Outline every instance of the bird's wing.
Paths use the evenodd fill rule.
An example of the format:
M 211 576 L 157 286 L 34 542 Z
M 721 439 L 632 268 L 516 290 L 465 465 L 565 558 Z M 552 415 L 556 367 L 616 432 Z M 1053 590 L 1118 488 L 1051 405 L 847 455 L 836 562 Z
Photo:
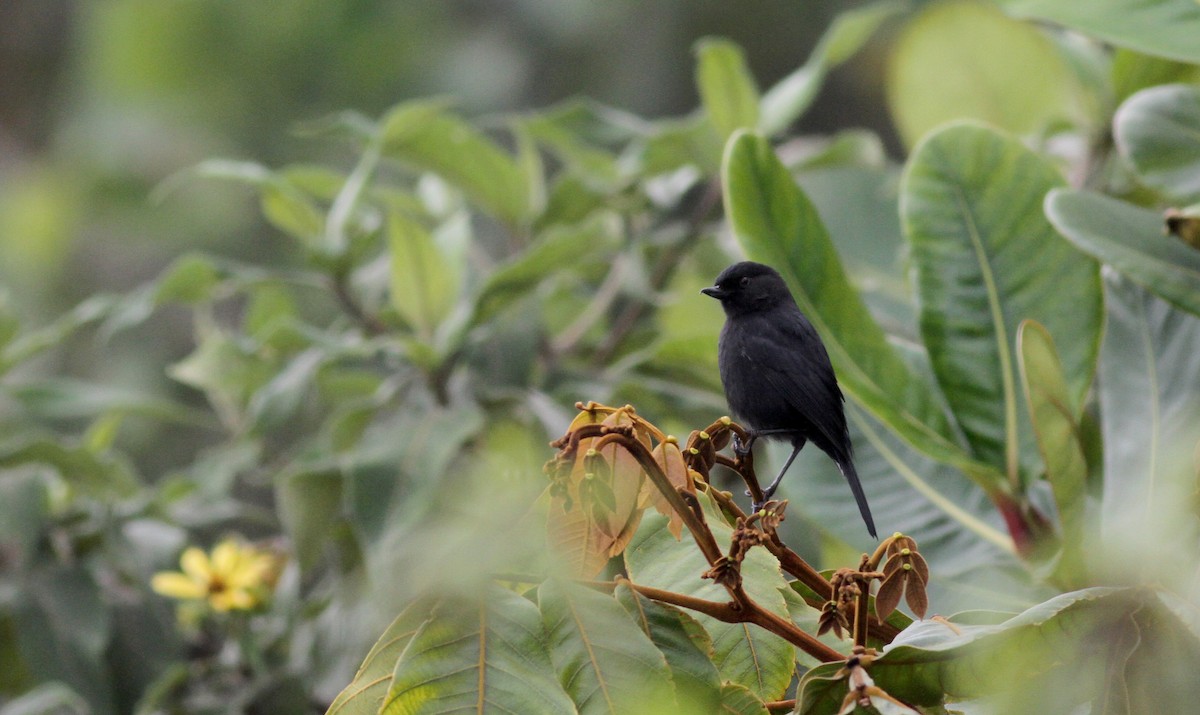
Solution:
M 754 365 L 765 380 L 791 407 L 806 418 L 825 439 L 821 447 L 827 451 L 831 448 L 839 452 L 841 444 L 847 444 L 843 399 L 826 351 L 815 330 L 801 315 L 790 316 L 776 316 L 757 330 L 747 330 L 744 357 Z M 836 458 L 849 455 L 830 455 Z

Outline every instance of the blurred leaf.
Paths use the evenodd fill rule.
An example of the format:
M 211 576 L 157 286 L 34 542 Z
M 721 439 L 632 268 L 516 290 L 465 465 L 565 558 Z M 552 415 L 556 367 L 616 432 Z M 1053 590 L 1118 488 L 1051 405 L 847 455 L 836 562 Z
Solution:
M 1048 195 L 1045 204 L 1046 215 L 1060 233 L 1081 250 L 1120 271 L 1131 279 L 1182 309 L 1200 316 L 1200 253 L 1174 238 L 1163 236 L 1163 218 L 1161 214 L 1109 197 L 1078 190 L 1056 189 Z
M 613 597 L 564 581 L 549 579 L 538 590 L 538 603 L 546 629 L 550 656 L 559 675 L 559 679 L 581 714 L 602 713 L 613 715 L 636 712 L 667 712 L 676 709 L 675 687 L 665 658 Z
M 394 670 L 413 636 L 417 634 L 430 616 L 431 604 L 425 601 L 414 601 L 401 612 L 381 635 L 362 662 L 354 678 L 337 696 L 326 711 L 326 715 L 378 715 L 390 688 Z
M 1063 181 L 1054 167 L 1017 141 L 982 126 L 959 124 L 939 130 L 921 143 L 911 158 L 901 184 L 901 218 L 910 242 L 921 311 L 921 330 L 937 379 L 958 423 L 978 457 L 1006 470 L 1011 484 L 1017 487 L 1018 467 L 1030 468 L 1036 453 L 1027 410 L 1018 401 L 1014 349 L 1017 326 L 1026 317 L 1040 321 L 1058 340 L 1072 404 L 1080 404 L 1094 374 L 1102 323 L 1102 302 L 1098 267 L 1057 235 L 1042 213 L 1044 195 Z
M 715 712 L 721 696 L 721 685 L 719 673 L 709 657 L 711 640 L 700 624 L 686 612 L 672 606 L 659 603 L 643 596 L 624 584 L 619 584 L 616 590 L 616 598 L 665 658 L 671 673 L 681 710 L 687 712 Z
M 1080 408 L 1073 400 L 1053 341 L 1048 331 L 1036 321 L 1026 319 L 1018 326 L 1016 349 L 1023 388 L 1037 442 L 1045 468 L 1046 477 L 1052 488 L 1062 528 L 1063 547 L 1055 569 L 1060 583 L 1076 587 L 1085 581 L 1084 550 L 1085 546 L 1084 503 L 1088 466 L 1079 422 Z
M 187 254 L 175 260 L 156 278 L 155 301 L 159 304 L 175 301 L 187 304 L 195 304 L 209 299 L 215 286 L 219 283 L 222 275 L 211 258 L 198 254 Z
M 407 631 L 417 619 L 407 617 L 393 624 L 394 638 L 409 640 L 395 659 L 390 684 L 380 706 L 376 689 L 357 691 L 378 707 L 378 712 L 420 714 L 486 708 L 517 713 L 545 713 L 554 715 L 573 712 L 573 707 L 555 678 L 548 653 L 552 650 L 536 607 L 525 599 L 497 586 L 489 586 L 473 598 L 452 598 L 437 601 L 409 637 Z M 374 660 L 390 660 L 396 649 L 381 640 L 364 665 L 364 669 Z M 370 712 L 347 697 L 339 711 L 331 707 L 330 713 Z M 376 677 L 384 679 L 386 670 Z
M 461 266 L 455 265 L 452 257 L 441 250 L 428 231 L 417 222 L 393 212 L 388 220 L 388 234 L 391 262 L 390 301 L 393 308 L 424 335 L 429 336 L 451 311 L 458 297 L 461 277 Z
M 1098 566 L 1115 571 L 1120 563 L 1129 563 L 1140 580 L 1188 588 L 1189 574 L 1198 566 L 1195 553 L 1178 551 L 1173 542 L 1195 525 L 1196 464 L 1194 451 L 1200 438 L 1200 317 L 1176 310 L 1128 281 L 1109 280 L 1107 296 L 1108 322 L 1101 357 L 1101 376 L 1097 391 L 1103 420 L 1104 476 L 1101 511 L 1105 556 Z
M 677 170 L 689 166 L 694 166 L 706 175 L 716 174 L 720 168 L 721 141 L 703 115 L 688 119 L 657 122 L 650 133 L 633 147 L 632 156 L 636 158 L 641 172 L 649 177 Z
M 22 334 L 3 346 L 3 351 L 0 355 L 0 374 L 44 351 L 57 346 L 78 329 L 105 318 L 119 302 L 119 298 L 111 295 L 99 294 L 82 301 L 71 310 L 54 320 L 50 324 Z
M 1110 75 L 1116 102 L 1120 103 L 1138 91 L 1157 85 L 1177 83 L 1186 84 L 1194 84 L 1200 80 L 1200 68 L 1195 64 L 1189 64 L 1170 60 L 1118 47 L 1112 54 Z
M 1149 185 L 1185 203 L 1200 199 L 1200 88 L 1184 85 L 1166 85 L 1149 88 L 1136 93 L 1123 103 L 1114 117 L 1113 137 L 1119 150 L 1132 163 L 1140 178 Z
M 126 464 L 112 457 L 91 452 L 85 448 L 70 446 L 62 441 L 46 437 L 11 438 L 0 445 L 0 468 L 10 468 L 24 465 L 41 464 L 53 467 L 67 483 L 85 493 L 98 498 L 128 497 L 136 493 L 138 486 L 137 480 Z
M 1014 15 L 1045 20 L 1066 26 L 1118 46 L 1126 47 L 1150 54 L 1200 64 L 1200 43 L 1195 42 L 1200 33 L 1200 6 L 1192 0 L 1093 0 L 1087 3 L 1075 3 L 1068 0 L 1001 0 L 1001 5 Z
M 757 124 L 764 134 L 771 136 L 784 131 L 809 108 L 823 85 L 828 72 L 858 52 L 885 21 L 909 8 L 908 0 L 883 0 L 839 14 L 830 25 L 805 63 L 773 86 L 763 95 L 761 103 L 761 118 Z
M 532 138 L 549 149 L 552 154 L 567 167 L 572 174 L 590 188 L 599 191 L 609 191 L 616 187 L 621 174 L 615 153 L 601 143 L 623 133 L 615 128 L 606 108 L 584 101 L 574 101 L 549 111 L 533 114 L 520 120 L 520 124 Z
M 35 554 L 37 547 L 43 538 L 50 507 L 50 496 L 44 476 L 30 471 L 13 470 L 0 473 L 0 553 L 4 553 L 3 560 L 5 568 L 18 573 Z M 6 682 L 4 677 L 0 675 L 0 683 Z
M 895 125 L 908 146 L 913 146 L 931 129 L 950 120 L 966 118 L 977 119 L 1018 134 L 1042 132 L 1053 123 L 1072 117 L 1071 99 L 1075 93 L 1072 74 L 1055 46 L 1033 25 L 1008 18 L 991 4 L 969 1 L 924 4 L 922 11 L 908 23 L 895 45 L 887 79 L 888 102 Z
M 529 217 L 530 205 L 527 182 L 515 159 L 469 123 L 445 111 L 446 102 L 434 100 L 404 103 L 394 108 L 380 121 L 380 134 L 383 154 L 420 169 L 434 172 L 466 193 L 485 211 L 511 226 L 519 225 Z
M 255 392 L 248 403 L 247 412 L 249 423 L 261 431 L 277 428 L 292 416 L 310 394 L 317 372 L 328 356 L 324 349 L 312 348 L 303 351 L 291 358 L 275 375 L 269 382 Z
M 722 38 L 704 38 L 696 43 L 694 51 L 697 57 L 696 82 L 704 109 L 722 142 L 738 129 L 752 129 L 756 127 L 759 117 L 759 99 L 757 86 L 745 60 L 744 52 L 736 43 Z
M 727 147 L 723 172 L 726 212 L 736 237 L 750 258 L 773 266 L 785 277 L 799 306 L 815 326 L 829 352 L 843 390 L 920 451 L 960 468 L 987 487 L 992 487 L 1001 477 L 997 469 L 971 458 L 956 442 L 931 385 L 907 365 L 867 310 L 857 290 L 850 283 L 816 211 L 764 139 L 748 133 L 733 136 Z
M 316 205 L 301 192 L 281 182 L 263 187 L 260 198 L 263 214 L 271 224 L 288 235 L 306 242 L 311 241 L 320 236 L 325 224 L 324 215 Z
M 93 711 L 86 701 L 70 688 L 59 682 L 46 682 L 9 701 L 0 708 L 0 715 L 91 715 Z
M 61 681 L 86 700 L 92 713 L 114 713 L 113 684 L 103 658 L 112 633 L 112 617 L 98 584 L 83 566 L 42 566 L 24 574 L 21 592 L 13 609 L 22 659 L 35 682 Z
M 227 426 L 240 424 L 242 408 L 254 390 L 271 377 L 273 372 L 270 364 L 251 354 L 234 339 L 214 329 L 202 335 L 196 348 L 189 356 L 169 367 L 167 371 L 172 378 L 184 384 L 204 392 L 218 414 Z
M 276 480 L 276 497 L 281 523 L 301 567 L 305 572 L 315 566 L 324 552 L 328 540 L 335 526 L 344 519 L 342 508 L 343 491 L 342 486 L 343 477 L 340 471 L 335 469 L 296 470 L 280 475 Z
M 595 214 L 579 224 L 571 226 L 557 226 L 544 232 L 535 243 L 496 268 L 486 279 L 476 299 L 471 323 L 477 325 L 485 322 L 535 288 L 542 282 L 566 269 L 579 267 L 603 252 L 614 250 L 619 245 L 620 227 L 614 215 L 605 212 Z
M 1117 588 L 1094 588 L 1060 595 L 998 625 L 959 625 L 961 635 L 934 621 L 918 622 L 911 630 L 928 635 L 910 643 L 906 632 L 869 668 L 876 685 L 902 701 L 925 707 L 938 706 L 946 697 L 955 700 L 986 697 L 1004 712 L 1070 712 L 1117 687 L 1129 694 L 1128 709 L 1121 708 L 1113 712 L 1168 712 L 1197 697 L 1197 686 L 1178 658 L 1195 658 L 1198 648 L 1194 637 L 1175 638 L 1171 631 L 1178 626 L 1155 601 L 1153 593 Z M 827 664 L 811 671 L 801 679 L 797 713 L 835 713 L 846 692 L 846 680 L 832 677 L 841 664 Z M 1105 643 L 1103 648 L 1079 647 L 1084 642 Z
M 712 659 L 723 679 L 744 685 L 760 698 L 770 700 L 780 698 L 791 680 L 794 670 L 795 652 L 793 646 L 771 633 L 743 624 L 729 624 L 695 612 L 694 617 L 712 637 Z M 710 566 L 689 535 L 678 542 L 667 528 L 667 519 L 656 514 L 648 514 L 625 552 L 625 560 L 631 580 L 636 584 L 656 587 L 711 601 L 726 602 L 729 598 L 726 589 L 700 577 Z M 787 605 L 780 589 L 788 588 L 773 557 L 763 549 L 751 549 L 742 565 L 742 575 L 747 593 L 764 608 L 783 617 L 788 618 Z M 705 507 L 707 521 L 718 544 L 730 544 L 733 530 L 716 511 L 707 495 L 701 494 L 697 497 Z
M 85 382 L 63 377 L 58 377 L 5 385 L 2 390 L 32 413 L 42 418 L 61 419 L 95 418 L 108 413 L 131 414 L 145 416 L 159 421 L 209 427 L 214 426 L 210 417 L 201 411 L 167 399 L 110 385 Z

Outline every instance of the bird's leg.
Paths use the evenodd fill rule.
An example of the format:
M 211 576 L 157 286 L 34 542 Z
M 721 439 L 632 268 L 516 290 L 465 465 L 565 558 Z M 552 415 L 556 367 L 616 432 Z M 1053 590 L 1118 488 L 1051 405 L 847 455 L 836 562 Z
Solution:
M 773 481 L 763 491 L 763 502 L 753 504 L 751 509 L 755 512 L 759 511 L 766 502 L 770 500 L 780 483 L 784 475 L 788 470 L 796 457 L 803 447 L 806 442 L 802 441 L 795 445 L 793 450 L 783 467 Z

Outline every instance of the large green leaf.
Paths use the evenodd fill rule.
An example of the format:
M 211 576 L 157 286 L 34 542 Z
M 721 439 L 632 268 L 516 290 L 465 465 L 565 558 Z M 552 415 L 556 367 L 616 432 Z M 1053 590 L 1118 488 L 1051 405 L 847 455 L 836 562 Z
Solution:
M 1108 325 L 1101 358 L 1101 379 L 1098 384 L 1104 442 L 1104 484 L 1101 509 L 1105 557 L 1099 564 L 1107 572 L 1133 572 L 1139 580 L 1175 584 L 1184 589 L 1196 566 L 1196 553 L 1176 547 L 1181 535 L 1195 532 L 1196 449 L 1200 441 L 1200 318 L 1175 309 L 1131 283 L 1117 279 L 1110 282 L 1108 294 Z
M 1073 405 L 1080 403 L 1095 370 L 1102 322 L 1102 302 L 1098 266 L 1061 238 L 1043 216 L 1042 205 L 1046 193 L 1063 182 L 1055 168 L 1016 140 L 982 126 L 961 123 L 937 131 L 916 148 L 901 182 L 901 219 L 910 241 L 920 308 L 921 331 L 937 378 L 958 423 L 978 457 L 1005 470 L 1015 487 L 1019 466 L 1033 467 L 1037 458 L 1027 411 L 1019 401 L 1014 350 L 1017 325 L 1028 317 L 1040 321 L 1057 339 Z
M 883 22 L 908 8 L 908 0 L 883 0 L 839 14 L 825 32 L 805 63 L 786 76 L 764 93 L 760 104 L 761 116 L 758 125 L 762 132 L 769 136 L 782 132 L 812 105 L 829 71 L 850 58 L 870 39 Z
M 635 712 L 670 712 L 676 708 L 675 688 L 667 661 L 648 636 L 613 597 L 578 585 L 552 579 L 544 582 L 538 591 L 538 601 L 548 636 L 549 653 L 563 685 L 582 715 L 597 713 L 612 715 Z
M 731 41 L 719 38 L 705 38 L 697 43 L 695 50 L 697 57 L 696 82 L 704 109 L 721 139 L 725 140 L 737 129 L 755 129 L 759 118 L 759 97 L 757 87 L 746 63 L 742 49 Z
M 1045 468 L 1045 475 L 1052 488 L 1060 519 L 1063 536 L 1063 547 L 1055 569 L 1060 582 L 1078 586 L 1083 582 L 1084 524 L 1084 501 L 1088 467 L 1082 433 L 1079 424 L 1080 406 L 1073 402 L 1052 337 L 1042 325 L 1031 320 L 1020 323 L 1017 335 L 1017 354 L 1023 388 L 1037 442 Z
M 1154 592 L 1118 588 L 1094 588 L 1060 595 L 997 625 L 958 625 L 959 633 L 931 620 L 910 626 L 868 670 L 880 688 L 912 705 L 935 706 L 948 697 L 955 700 L 988 697 L 995 711 L 1018 713 L 1064 713 L 1097 699 L 1108 704 L 1104 712 L 1127 713 L 1171 712 L 1196 698 L 1200 687 L 1182 663 L 1196 659 L 1200 644 L 1159 601 Z M 830 664 L 809 672 L 802 681 L 796 713 L 834 714 L 846 692 L 846 680 L 833 678 L 838 665 Z
M 445 102 L 423 101 L 402 104 L 391 110 L 381 121 L 380 138 L 383 155 L 398 159 L 419 169 L 432 171 L 459 188 L 483 210 L 510 225 L 519 225 L 530 216 L 529 187 L 526 176 L 514 158 L 468 122 L 445 111 Z
M 1073 77 L 1063 57 L 1051 41 L 1033 25 L 1007 18 L 993 4 L 960 1 L 927 4 L 916 18 L 911 21 L 896 42 L 888 76 L 888 103 L 897 129 L 910 147 L 930 130 L 947 121 L 966 118 L 982 120 L 1015 133 L 1040 132 L 1055 122 L 1072 117 L 1071 99 L 1074 95 Z
M 709 656 L 712 643 L 706 631 L 694 618 L 678 608 L 656 602 L 621 584 L 616 588 L 616 596 L 619 602 L 664 656 L 671 671 L 680 708 L 686 711 L 712 712 L 720 699 L 721 682 L 719 673 Z
M 377 715 L 389 690 L 396 665 L 410 641 L 430 615 L 430 603 L 419 601 L 411 604 L 401 612 L 382 634 L 364 659 L 354 678 L 338 695 L 328 709 L 326 715 Z
M 1161 214 L 1106 196 L 1077 190 L 1057 189 L 1049 194 L 1045 203 L 1046 215 L 1058 231 L 1081 250 L 1110 265 L 1133 280 L 1182 309 L 1200 316 L 1200 253 L 1175 238 L 1163 235 L 1163 219 Z
M 869 313 L 857 290 L 851 285 L 818 214 L 765 139 L 747 132 L 735 135 L 727 145 L 724 162 L 725 210 L 736 236 L 749 257 L 777 268 L 787 281 L 798 304 L 817 329 L 828 350 L 843 390 L 921 452 L 959 467 L 986 486 L 1000 481 L 999 471 L 970 457 L 955 441 L 931 385 L 907 364 Z
M 1200 88 L 1186 85 L 1164 85 L 1149 88 L 1136 93 L 1123 103 L 1114 116 L 1114 139 L 1123 156 L 1129 159 L 1142 180 L 1149 185 L 1187 204 L 1200 198 Z
M 1200 64 L 1200 44 L 1195 39 L 1200 36 L 1200 6 L 1193 0 L 1091 0 L 1087 2 L 1074 2 L 1070 0 L 1001 0 L 1001 4 L 1012 14 L 1058 23 L 1116 45 L 1127 47 L 1149 54 Z
M 394 637 L 409 639 L 394 662 L 390 685 L 378 712 L 382 715 L 417 715 L 423 713 L 470 712 L 507 712 L 561 714 L 576 712 L 555 677 L 548 651 L 550 647 L 537 608 L 524 598 L 497 586 L 490 586 L 473 598 L 447 598 L 436 603 L 409 637 L 407 618 L 392 624 L 399 632 Z M 385 660 L 396 649 L 381 641 L 373 658 Z
M 702 614 L 693 614 L 712 638 L 712 657 L 723 679 L 744 685 L 760 698 L 769 700 L 781 697 L 792 677 L 795 657 L 793 647 L 782 639 L 753 625 L 726 623 Z M 636 583 L 669 590 L 716 602 L 725 602 L 730 599 L 727 590 L 700 576 L 710 567 L 688 534 L 678 541 L 668 530 L 666 517 L 648 514 L 624 554 L 631 579 Z M 764 608 L 786 618 L 789 612 L 781 590 L 787 586 L 773 557 L 763 549 L 752 549 L 743 563 L 742 573 L 747 593 Z M 723 546 L 731 542 L 732 530 L 715 512 L 707 519 L 717 543 Z M 701 502 L 711 506 L 711 500 L 700 494 Z

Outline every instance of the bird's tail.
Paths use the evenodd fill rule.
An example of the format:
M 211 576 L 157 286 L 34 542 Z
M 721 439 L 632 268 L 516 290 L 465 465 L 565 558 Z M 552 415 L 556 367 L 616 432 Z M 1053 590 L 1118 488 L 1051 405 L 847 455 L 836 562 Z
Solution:
M 853 463 L 850 458 L 838 461 L 839 468 L 848 482 L 857 504 L 862 517 L 872 538 L 877 538 L 876 529 L 865 494 Z

